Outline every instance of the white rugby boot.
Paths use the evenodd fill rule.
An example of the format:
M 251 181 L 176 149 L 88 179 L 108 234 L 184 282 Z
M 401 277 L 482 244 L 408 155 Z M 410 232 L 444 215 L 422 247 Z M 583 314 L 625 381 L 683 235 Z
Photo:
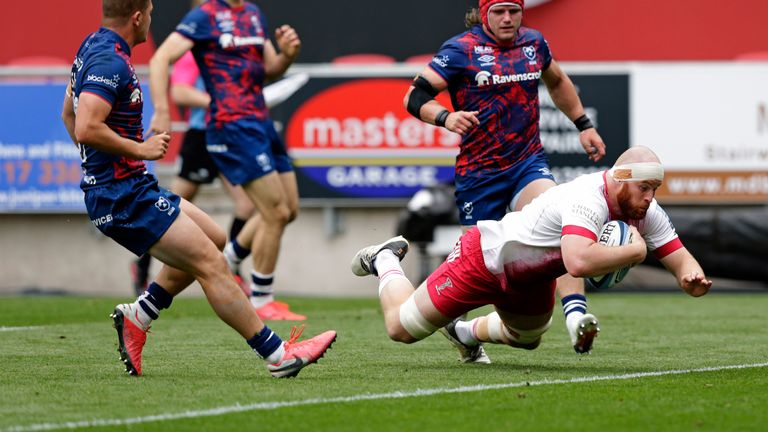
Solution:
M 594 340 L 597 336 L 600 330 L 597 318 L 592 314 L 587 313 L 577 319 L 569 320 L 566 322 L 568 330 L 574 350 L 580 354 L 587 354 L 591 351 Z
M 401 262 L 408 250 L 409 244 L 407 240 L 402 236 L 396 236 L 380 244 L 369 246 L 359 250 L 352 259 L 351 264 L 351 269 L 354 274 L 358 276 L 365 276 L 371 274 L 378 277 L 378 273 L 373 265 L 373 262 L 378 253 L 384 250 L 391 250 Z

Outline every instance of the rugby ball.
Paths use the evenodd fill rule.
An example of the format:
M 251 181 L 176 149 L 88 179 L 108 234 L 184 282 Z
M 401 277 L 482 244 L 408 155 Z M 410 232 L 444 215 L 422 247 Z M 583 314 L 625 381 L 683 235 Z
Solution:
M 598 243 L 611 247 L 625 245 L 631 242 L 632 234 L 630 230 L 629 225 L 622 221 L 616 220 L 605 223 L 598 235 Z M 610 288 L 621 282 L 632 266 L 628 266 L 602 276 L 586 278 L 587 287 L 597 290 L 605 290 Z

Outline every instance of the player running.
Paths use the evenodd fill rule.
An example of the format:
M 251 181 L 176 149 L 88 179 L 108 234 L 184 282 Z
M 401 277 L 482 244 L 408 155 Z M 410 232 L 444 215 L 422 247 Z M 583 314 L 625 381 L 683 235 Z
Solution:
M 137 255 L 148 253 L 165 264 L 146 292 L 131 303 L 117 305 L 112 316 L 118 336 L 120 357 L 130 375 L 142 375 L 142 352 L 150 326 L 163 310 L 171 307 L 172 299 L 196 279 L 200 284 L 210 305 L 219 317 L 242 336 L 257 355 L 265 360 L 268 371 L 275 377 L 291 377 L 323 355 L 336 338 L 336 331 L 327 331 L 306 341 L 296 342 L 301 332 L 293 332 L 289 340 L 285 342 L 262 322 L 231 275 L 221 250 L 225 242 L 225 233 L 207 214 L 189 202 L 160 187 L 155 177 L 147 171 L 143 160 L 158 160 L 166 153 L 170 136 L 166 133 L 158 133 L 144 141 L 142 121 L 143 96 L 139 81 L 130 59 L 132 49 L 147 39 L 153 7 L 152 0 L 103 0 L 102 28 L 88 36 L 80 47 L 74 61 L 63 107 L 62 118 L 72 139 L 79 147 L 82 160 L 83 179 L 81 183 L 87 211 L 92 223 L 103 233 Z

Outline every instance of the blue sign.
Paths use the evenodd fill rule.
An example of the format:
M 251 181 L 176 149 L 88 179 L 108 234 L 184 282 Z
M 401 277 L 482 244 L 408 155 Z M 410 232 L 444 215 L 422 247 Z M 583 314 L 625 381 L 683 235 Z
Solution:
M 0 88 L 0 118 L 3 126 L 0 130 L 0 212 L 45 213 L 49 212 L 84 213 L 83 192 L 79 188 L 81 177 L 80 159 L 78 149 L 72 142 L 61 120 L 61 113 L 66 83 L 1 83 Z M 151 117 L 146 111 L 152 106 L 148 99 L 148 92 L 144 92 L 145 100 L 145 130 Z

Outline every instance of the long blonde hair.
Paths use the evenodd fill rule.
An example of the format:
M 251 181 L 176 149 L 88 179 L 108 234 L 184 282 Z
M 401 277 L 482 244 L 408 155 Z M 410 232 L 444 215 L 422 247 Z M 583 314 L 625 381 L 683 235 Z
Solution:
M 479 8 L 469 8 L 465 14 L 464 22 L 466 27 L 469 28 L 473 26 L 478 24 L 482 24 L 482 20 L 480 14 Z

